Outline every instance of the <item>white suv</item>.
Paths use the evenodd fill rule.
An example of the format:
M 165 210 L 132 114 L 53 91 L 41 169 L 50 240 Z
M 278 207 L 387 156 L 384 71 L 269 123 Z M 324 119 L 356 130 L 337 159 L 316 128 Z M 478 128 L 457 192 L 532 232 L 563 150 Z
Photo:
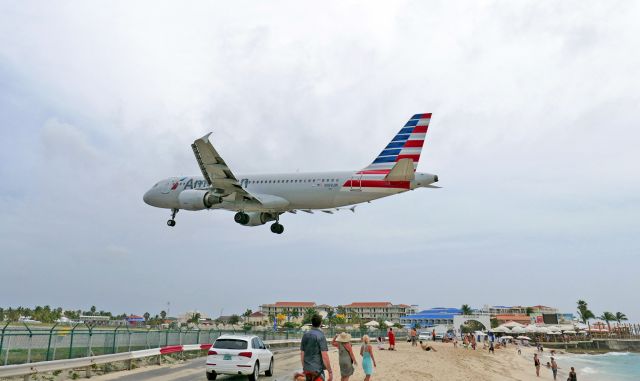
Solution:
M 258 380 L 259 374 L 263 372 L 269 377 L 273 375 L 274 363 L 273 354 L 266 346 L 259 337 L 255 336 L 227 335 L 221 335 L 214 343 L 208 352 L 206 364 L 206 375 L 208 380 L 215 380 L 218 374 L 239 375 L 248 375 L 250 381 Z

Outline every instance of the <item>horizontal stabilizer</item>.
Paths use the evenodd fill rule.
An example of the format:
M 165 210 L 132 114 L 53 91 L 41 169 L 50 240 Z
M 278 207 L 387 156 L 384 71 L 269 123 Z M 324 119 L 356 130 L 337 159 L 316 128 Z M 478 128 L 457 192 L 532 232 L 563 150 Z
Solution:
M 414 179 L 414 169 L 413 160 L 408 158 L 404 158 L 397 161 L 390 171 L 386 176 L 384 180 L 387 181 L 410 181 Z

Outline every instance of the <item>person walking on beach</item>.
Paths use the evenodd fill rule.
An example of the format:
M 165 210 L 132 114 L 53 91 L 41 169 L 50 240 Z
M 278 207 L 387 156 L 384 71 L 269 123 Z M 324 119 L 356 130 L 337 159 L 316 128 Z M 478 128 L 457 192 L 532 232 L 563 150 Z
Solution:
M 412 346 L 417 346 L 417 331 L 415 327 L 413 328 L 412 329 L 410 334 L 411 342 Z
M 568 381 L 577 381 L 577 375 L 575 371 L 574 367 L 571 367 L 571 371 L 569 372 L 569 376 L 567 380 Z
M 311 317 L 312 328 L 303 335 L 301 342 L 300 353 L 303 372 L 307 381 L 325 381 L 324 372 L 326 369 L 328 373 L 328 381 L 333 381 L 333 375 L 328 352 L 327 342 L 323 332 L 320 329 L 322 318 L 320 315 L 316 314 Z
M 389 346 L 389 350 L 395 350 L 395 335 L 393 332 L 392 328 L 390 327 L 388 332 Z
M 536 376 L 538 377 L 541 375 L 539 374 L 541 365 L 540 360 L 537 353 L 535 354 L 534 355 L 534 364 L 536 371 Z
M 557 363 L 554 358 L 555 357 L 551 357 L 551 368 L 553 375 L 553 377 L 554 381 L 555 381 L 557 377 L 558 367 Z
M 360 354 L 362 358 L 362 366 L 365 373 L 364 381 L 370 381 L 373 373 L 373 368 L 377 366 L 373 353 L 372 347 L 370 344 L 370 340 L 368 335 L 364 335 L 362 338 L 363 343 L 360 350 Z
M 341 381 L 348 381 L 350 377 L 354 372 L 354 366 L 357 366 L 355 355 L 353 354 L 351 342 L 351 335 L 345 332 L 341 332 L 343 333 L 338 334 L 333 338 L 332 345 L 338 348 L 339 356 L 338 354 L 341 377 Z

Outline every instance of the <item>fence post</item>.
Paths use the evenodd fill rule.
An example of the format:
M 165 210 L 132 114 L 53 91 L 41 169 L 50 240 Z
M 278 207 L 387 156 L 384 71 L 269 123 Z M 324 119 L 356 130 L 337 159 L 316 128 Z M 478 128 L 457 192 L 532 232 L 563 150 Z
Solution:
M 31 361 L 31 356 L 32 342 L 32 338 L 33 334 L 31 330 L 26 323 L 23 322 L 23 324 L 29 332 L 29 342 L 27 358 L 27 363 L 30 363 Z
M 74 338 L 75 330 L 80 323 L 76 323 L 72 329 L 71 332 L 70 344 L 69 349 L 69 354 L 68 358 L 70 359 L 72 358 L 73 350 L 73 342 Z
M 89 330 L 89 337 L 87 353 L 87 357 L 91 356 L 92 354 L 92 334 L 93 336 L 92 328 L 94 328 L 88 325 L 87 326 Z
M 9 322 L 7 322 L 4 326 L 1 332 L 0 343 L 0 356 L 2 353 L 2 351 L 4 343 L 5 331 L 9 324 Z M 6 366 L 6 363 L 5 364 Z
M 47 348 L 46 357 L 46 361 L 49 361 L 50 359 L 50 351 L 52 339 L 52 335 L 55 328 L 56 328 L 59 323 L 57 323 L 50 329 L 49 333 L 49 336 Z M 1 345 L 0 347 L 1 349 Z
M 117 326 L 114 331 L 114 337 L 113 348 L 113 352 L 111 353 L 117 353 L 118 346 L 117 343 L 117 339 L 118 331 L 121 327 L 122 326 Z M 128 330 L 128 325 L 127 328 Z

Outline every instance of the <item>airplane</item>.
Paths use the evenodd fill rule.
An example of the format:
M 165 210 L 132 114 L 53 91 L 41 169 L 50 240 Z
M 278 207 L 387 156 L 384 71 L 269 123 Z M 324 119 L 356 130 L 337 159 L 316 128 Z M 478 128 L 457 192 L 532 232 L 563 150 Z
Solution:
M 317 211 L 328 213 L 347 208 L 353 212 L 358 204 L 420 188 L 440 188 L 431 184 L 438 182 L 438 175 L 416 172 L 432 113 L 424 113 L 412 116 L 371 164 L 360 170 L 306 173 L 235 175 L 209 140 L 210 133 L 194 141 L 191 146 L 203 176 L 171 177 L 158 182 L 144 194 L 143 199 L 146 204 L 171 210 L 171 218 L 166 222 L 169 227 L 176 226 L 175 217 L 179 210 L 197 211 L 222 209 L 235 212 L 234 221 L 245 226 L 260 226 L 272 221 L 271 232 L 282 235 L 284 227 L 280 222 L 280 216 L 286 212 L 295 213 L 299 211 L 310 213 Z

